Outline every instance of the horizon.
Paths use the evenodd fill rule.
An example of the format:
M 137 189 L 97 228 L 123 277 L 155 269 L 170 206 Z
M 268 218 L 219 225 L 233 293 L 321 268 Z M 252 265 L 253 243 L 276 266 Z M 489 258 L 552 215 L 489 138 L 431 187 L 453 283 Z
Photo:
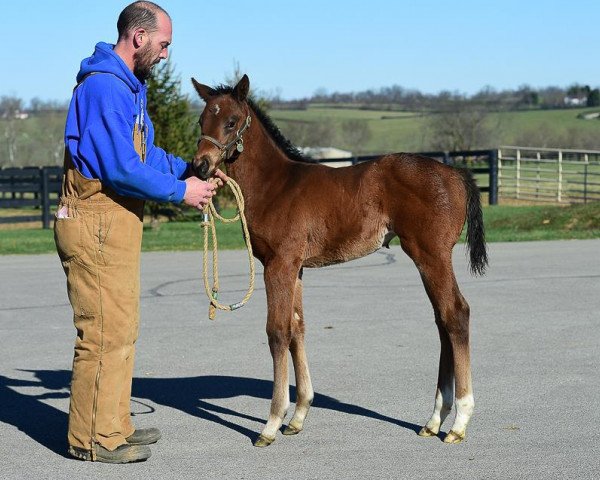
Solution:
M 193 76 L 203 83 L 217 86 L 233 75 L 236 66 L 250 77 L 252 88 L 269 96 L 278 96 L 285 101 L 311 98 L 316 91 L 354 93 L 396 86 L 434 96 L 444 91 L 471 96 L 487 88 L 497 91 L 517 90 L 526 85 L 535 90 L 556 87 L 564 89 L 576 84 L 598 88 L 600 67 L 594 60 L 596 55 L 595 22 L 600 12 L 600 3 L 589 0 L 530 2 L 526 4 L 513 0 L 484 5 L 473 0 L 463 0 L 450 4 L 437 0 L 424 1 L 417 5 L 401 0 L 391 5 L 382 0 L 371 1 L 368 8 L 357 0 L 322 2 L 307 0 L 301 5 L 287 5 L 269 0 L 256 0 L 250 9 L 239 1 L 202 8 L 190 1 L 166 0 L 158 3 L 168 11 L 173 21 L 173 46 L 169 49 L 175 75 L 181 79 L 181 91 L 192 99 L 197 98 L 189 80 Z M 116 18 L 128 2 L 109 0 L 101 4 L 82 2 L 76 6 L 63 0 L 36 5 L 35 17 L 14 2 L 3 2 L 3 14 L 0 24 L 9 39 L 14 39 L 4 65 L 10 65 L 12 74 L 0 77 L 0 95 L 21 98 L 27 105 L 36 97 L 44 101 L 68 101 L 81 60 L 90 55 L 98 41 L 114 42 L 116 38 Z
M 435 97 L 449 91 L 447 90 L 442 90 L 438 92 L 423 92 L 419 90 L 406 88 L 401 85 L 388 85 L 375 88 L 348 92 L 334 91 L 323 93 L 314 92 L 310 95 L 306 97 L 292 98 L 266 98 L 282 104 L 307 101 L 310 102 L 314 97 L 319 95 L 328 96 L 333 94 L 342 95 L 352 95 L 363 94 L 370 90 L 377 94 L 383 89 L 399 87 L 404 89 L 408 93 L 414 93 L 431 97 Z M 551 85 L 535 88 L 528 85 L 523 85 L 513 89 L 508 89 L 500 90 L 488 85 L 470 95 L 454 91 L 450 94 L 463 96 L 468 101 L 473 97 L 481 93 L 487 88 L 491 88 L 492 92 L 500 94 L 515 93 L 522 88 L 526 87 L 530 87 L 532 92 L 538 92 L 554 88 L 565 91 L 565 96 L 567 90 L 572 87 L 588 87 L 592 90 L 596 89 L 600 89 L 598 86 L 585 85 L 580 83 L 576 83 L 566 86 Z M 70 98 L 60 99 L 46 99 L 38 97 L 33 97 L 28 99 L 17 97 L 22 100 L 25 107 L 24 112 L 32 109 L 31 101 L 38 100 L 47 103 L 56 103 L 56 110 L 60 110 L 67 109 Z M 181 92 L 182 94 L 187 95 L 190 102 L 204 104 L 203 100 L 199 98 L 195 91 L 190 92 Z M 565 105 L 573 108 L 582 108 L 582 105 Z M 174 70 L 174 77 L 181 76 Z M 208 86 L 217 87 L 223 83 Z M 5 96 L 1 91 L 0 97 Z

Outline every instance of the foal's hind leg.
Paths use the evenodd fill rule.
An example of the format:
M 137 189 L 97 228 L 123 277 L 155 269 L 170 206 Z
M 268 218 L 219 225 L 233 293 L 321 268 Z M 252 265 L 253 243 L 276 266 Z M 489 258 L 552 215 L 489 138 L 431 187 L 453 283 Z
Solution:
M 298 433 L 303 429 L 303 425 L 314 397 L 314 393 L 311 381 L 305 349 L 304 342 L 305 327 L 303 314 L 302 297 L 302 282 L 299 277 L 296 281 L 294 300 L 294 311 L 292 323 L 292 336 L 290 346 L 290 350 L 295 372 L 297 397 L 294 415 L 283 433 L 286 435 L 293 435 Z
M 274 380 L 272 401 L 268 421 L 254 445 L 262 447 L 270 445 L 275 439 L 277 432 L 281 426 L 289 405 L 288 352 L 292 335 L 292 323 L 294 287 L 299 268 L 294 266 L 280 258 L 276 258 L 266 263 L 264 276 L 267 296 L 268 315 L 267 320 L 267 332 L 271 354 L 273 359 Z
M 419 270 L 428 295 L 434 309 L 436 322 L 439 332 L 441 344 L 439 371 L 434 411 L 430 419 L 420 433 L 423 437 L 438 433 L 441 424 L 451 409 L 452 385 L 454 382 L 457 412 L 454 423 L 450 431 L 444 439 L 445 443 L 459 443 L 464 439 L 466 428 L 474 409 L 470 363 L 469 340 L 469 306 L 459 290 L 452 267 L 451 250 L 433 255 L 403 244 L 404 249 L 413 259 Z
M 420 430 L 419 435 L 424 437 L 435 436 L 439 433 L 440 428 L 452 409 L 454 390 L 454 370 L 452 348 L 448 334 L 436 313 L 436 324 L 438 328 L 441 348 L 440 353 L 438 376 L 438 380 L 435 399 L 434 410 L 431 417 L 424 427 Z

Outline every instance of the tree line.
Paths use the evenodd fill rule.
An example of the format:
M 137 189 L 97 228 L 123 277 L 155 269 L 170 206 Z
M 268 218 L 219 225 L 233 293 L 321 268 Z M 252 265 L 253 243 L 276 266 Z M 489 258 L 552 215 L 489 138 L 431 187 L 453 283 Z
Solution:
M 367 109 L 388 110 L 425 111 L 434 112 L 446 110 L 458 102 L 463 104 L 490 110 L 550 109 L 583 106 L 593 107 L 600 106 L 600 89 L 584 85 L 574 84 L 565 88 L 553 86 L 535 89 L 525 84 L 514 90 L 497 90 L 489 86 L 485 87 L 473 95 L 470 95 L 444 90 L 436 94 L 427 94 L 414 89 L 408 89 L 397 85 L 355 92 L 337 92 L 329 93 L 324 89 L 319 89 L 310 97 L 292 100 L 284 100 L 276 95 L 269 100 L 274 108 L 284 109 L 289 108 L 297 109 L 307 108 L 310 104 L 321 103 L 343 106 L 356 106 Z
M 417 90 L 394 86 L 349 93 L 328 93 L 322 88 L 309 97 L 297 100 L 283 100 L 278 96 L 251 90 L 252 99 L 263 109 L 307 108 L 312 104 L 325 104 L 336 107 L 415 112 L 426 117 L 424 132 L 428 138 L 422 150 L 462 150 L 491 147 L 494 140 L 492 134 L 498 127 L 493 112 L 590 106 L 600 106 L 600 90 L 586 85 L 575 84 L 565 88 L 549 87 L 535 89 L 525 85 L 515 90 L 497 90 L 489 86 L 470 96 L 445 90 L 437 94 L 425 94 Z M 68 102 L 32 99 L 27 106 L 22 99 L 6 95 L 0 97 L 0 167 L 58 165 L 62 162 L 64 124 Z M 181 93 L 181 81 L 169 61 L 157 68 L 148 85 L 148 110 L 155 126 L 156 144 L 188 160 L 193 155 L 198 135 L 197 118 L 203 106 L 199 100 Z M 282 133 L 298 146 L 340 146 L 351 150 L 356 154 L 382 152 L 365 152 L 360 150 L 372 136 L 368 122 L 361 120 L 340 120 L 335 123 L 281 122 Z M 560 139 L 548 138 L 549 133 L 541 132 L 524 132 L 523 142 L 537 146 L 557 146 Z M 583 148 L 598 147 L 597 140 L 568 132 L 567 146 Z M 233 74 L 225 78 L 225 83 L 234 85 L 241 76 L 239 65 L 234 65 Z

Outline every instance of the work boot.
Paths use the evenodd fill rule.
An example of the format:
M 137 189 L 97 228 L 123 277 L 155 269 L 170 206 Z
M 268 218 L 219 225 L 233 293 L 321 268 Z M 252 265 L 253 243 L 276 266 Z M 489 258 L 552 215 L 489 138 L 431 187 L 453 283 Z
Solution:
M 145 429 L 136 429 L 133 434 L 126 438 L 127 443 L 131 445 L 147 445 L 155 443 L 161 438 L 161 433 L 159 429 L 155 428 L 149 428 Z
M 149 446 L 124 444 L 111 451 L 98 444 L 94 445 L 95 455 L 94 461 L 105 463 L 129 463 L 143 461 L 147 459 L 151 456 L 151 452 Z M 70 446 L 69 449 L 69 454 L 78 459 L 88 461 L 92 461 L 92 451 Z

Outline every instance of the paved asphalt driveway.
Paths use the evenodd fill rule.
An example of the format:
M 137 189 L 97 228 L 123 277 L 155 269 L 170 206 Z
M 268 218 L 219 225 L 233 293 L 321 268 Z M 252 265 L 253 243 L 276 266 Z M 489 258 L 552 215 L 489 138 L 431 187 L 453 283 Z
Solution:
M 455 248 L 455 266 L 462 289 L 471 306 L 473 371 L 476 407 L 464 444 L 444 445 L 439 438 L 422 439 L 415 434 L 433 408 L 439 346 L 432 311 L 414 266 L 397 246 L 347 264 L 305 272 L 305 314 L 307 322 L 307 347 L 316 396 L 303 433 L 291 438 L 280 435 L 272 446 L 261 450 L 251 445 L 267 417 L 271 390 L 271 361 L 264 331 L 266 310 L 262 279 L 248 305 L 233 313 L 219 312 L 215 323 L 207 320 L 207 302 L 202 289 L 200 252 L 143 254 L 142 289 L 142 321 L 134 383 L 134 421 L 139 427 L 159 426 L 164 434 L 148 462 L 132 465 L 89 464 L 65 457 L 69 374 L 75 332 L 71 322 L 63 272 L 55 255 L 0 257 L 0 478 L 44 478 L 351 479 L 530 479 L 597 478 L 600 474 L 600 240 L 490 244 L 491 269 L 483 279 L 468 276 L 463 246 Z M 221 253 L 223 301 L 239 301 L 247 284 L 245 251 Z

